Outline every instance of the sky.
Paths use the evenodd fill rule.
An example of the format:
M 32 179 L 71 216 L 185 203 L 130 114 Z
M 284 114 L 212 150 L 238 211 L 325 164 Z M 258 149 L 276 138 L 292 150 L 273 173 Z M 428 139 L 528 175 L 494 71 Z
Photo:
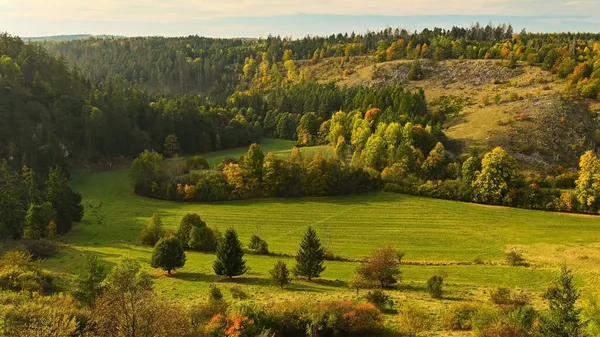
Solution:
M 215 37 L 265 37 L 271 34 L 298 38 L 308 35 L 325 35 L 342 32 L 364 32 L 368 30 L 379 30 L 389 26 L 415 30 L 437 27 L 467 26 L 476 23 L 511 23 L 517 32 L 524 28 L 530 32 L 550 32 L 575 31 L 600 32 L 600 0 L 365 0 L 131 0 L 0 0 L 0 31 L 24 37 L 78 34 L 137 36 L 159 35 L 166 36 L 178 36 L 197 35 Z

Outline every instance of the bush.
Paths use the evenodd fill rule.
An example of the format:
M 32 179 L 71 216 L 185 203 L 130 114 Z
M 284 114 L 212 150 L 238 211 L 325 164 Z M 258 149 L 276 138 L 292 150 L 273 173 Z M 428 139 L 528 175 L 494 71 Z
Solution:
M 283 289 L 284 285 L 288 284 L 291 282 L 290 273 L 289 269 L 288 269 L 286 264 L 282 261 L 278 261 L 270 272 L 272 278 L 276 283 L 278 285 Z
M 511 306 L 518 306 L 522 307 L 528 305 L 530 301 L 529 296 L 524 292 L 520 290 L 514 291 L 509 290 L 511 289 L 500 287 L 490 293 L 490 298 L 493 303 L 498 305 Z
M 165 234 L 165 232 L 163 228 L 163 224 L 161 218 L 157 214 L 153 214 L 152 217 L 146 226 L 142 231 L 141 240 L 144 245 L 154 246 Z
M 189 170 L 202 170 L 209 169 L 210 167 L 207 160 L 204 158 L 200 156 L 195 156 L 190 158 L 186 161 L 186 165 Z
M 319 326 L 323 335 L 346 335 L 363 334 L 371 332 L 380 327 L 381 321 L 381 313 L 375 306 L 369 303 L 356 304 L 351 302 L 332 302 L 318 305 L 312 309 L 310 316 L 313 317 L 313 326 Z
M 188 246 L 191 250 L 192 249 L 204 252 L 215 252 L 217 247 L 218 241 L 217 236 L 213 230 L 205 226 L 203 227 L 192 227 L 189 237 Z
M 394 302 L 389 295 L 380 290 L 373 290 L 375 291 L 370 291 L 365 295 L 365 299 L 370 303 L 376 306 L 379 310 L 384 311 L 387 309 L 391 311 L 394 306 Z
M 261 255 L 268 255 L 269 253 L 268 247 L 268 243 L 257 235 L 253 234 L 251 238 L 248 247 L 251 250 L 256 254 Z
M 53 290 L 53 280 L 49 273 L 40 270 L 38 265 L 33 262 L 30 255 L 21 251 L 9 251 L 0 258 L 0 290 L 23 291 L 43 293 Z
M 428 313 L 417 307 L 411 305 L 407 305 L 401 310 L 399 318 L 400 330 L 409 336 L 416 336 L 421 332 L 428 330 L 431 326 L 431 322 Z
M 186 261 L 186 256 L 182 244 L 178 238 L 174 237 L 167 237 L 159 240 L 155 246 L 153 252 L 151 259 L 151 266 L 154 268 L 160 268 L 167 271 L 170 276 L 172 270 L 180 268 L 184 266 Z
M 198 214 L 194 213 L 189 213 L 184 216 L 180 222 L 178 229 L 175 235 L 182 243 L 185 248 L 189 248 L 188 243 L 190 240 L 190 234 L 191 230 L 195 227 L 206 227 L 206 223 L 202 220 Z
M 508 254 L 507 252 L 505 259 L 508 264 L 512 266 L 526 266 L 527 264 L 521 253 L 515 250 L 511 250 Z
M 231 294 L 234 299 L 240 299 L 242 300 L 248 298 L 247 294 L 238 286 L 234 286 L 229 289 Z
M 444 280 L 441 276 L 433 275 L 427 282 L 427 288 L 432 298 L 436 298 L 438 299 L 442 297 L 443 289 L 443 284 Z
M 223 295 L 221 291 L 218 287 L 211 284 L 209 287 L 209 300 L 210 302 L 221 301 L 223 300 Z
M 471 304 L 460 304 L 462 305 L 455 306 L 445 313 L 443 317 L 444 327 L 451 330 L 472 330 L 472 319 L 477 312 L 478 308 Z
M 58 251 L 58 247 L 56 243 L 48 240 L 41 239 L 39 240 L 23 240 L 23 244 L 28 253 L 35 259 L 41 259 L 51 257 L 55 255 Z

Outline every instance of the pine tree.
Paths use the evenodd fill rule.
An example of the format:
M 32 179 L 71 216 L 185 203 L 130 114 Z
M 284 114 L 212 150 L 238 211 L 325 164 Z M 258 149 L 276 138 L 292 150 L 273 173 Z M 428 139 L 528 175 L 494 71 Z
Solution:
M 175 237 L 172 236 L 160 239 L 155 246 L 153 252 L 151 260 L 151 266 L 154 268 L 160 268 L 167 271 L 170 276 L 172 270 L 183 267 L 186 261 L 186 256 L 181 241 Z
M 570 269 L 563 267 L 559 278 L 554 285 L 546 292 L 544 296 L 549 302 L 549 312 L 547 316 L 543 318 L 541 327 L 543 336 L 564 337 L 571 337 L 582 336 L 584 328 L 584 324 L 580 319 L 581 310 L 576 308 L 576 303 L 579 297 L 579 295 L 573 283 L 573 275 Z
M 100 264 L 97 257 L 89 254 L 86 259 L 86 263 L 83 269 L 77 278 L 76 289 L 74 294 L 77 299 L 83 303 L 89 305 L 93 305 L 96 299 L 102 292 L 102 284 L 107 275 L 106 269 L 104 265 Z
M 73 221 L 80 221 L 83 216 L 83 208 L 81 205 L 81 195 L 73 190 L 70 186 L 69 181 L 63 170 L 59 165 L 51 169 L 46 184 L 46 191 L 47 199 L 56 211 L 57 234 L 63 234 L 69 231 L 71 228 Z
M 315 230 L 311 227 L 309 227 L 306 232 L 300 245 L 300 248 L 296 256 L 296 266 L 293 272 L 298 275 L 307 277 L 309 281 L 315 277 L 319 277 L 321 273 L 325 270 L 323 263 L 325 256 L 324 250 L 322 246 Z
M 243 258 L 244 253 L 236 232 L 234 229 L 228 229 L 225 234 L 224 238 L 219 243 L 217 247 L 217 253 L 216 251 L 217 259 L 213 265 L 213 269 L 217 275 L 227 276 L 230 278 L 244 274 L 247 271 L 246 266 L 246 262 Z

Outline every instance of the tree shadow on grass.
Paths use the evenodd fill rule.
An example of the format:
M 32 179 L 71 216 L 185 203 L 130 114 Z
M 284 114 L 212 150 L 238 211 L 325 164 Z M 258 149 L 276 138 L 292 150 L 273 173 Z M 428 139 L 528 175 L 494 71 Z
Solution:
M 219 281 L 220 277 L 216 275 L 212 275 L 196 272 L 191 272 L 179 271 L 169 277 L 184 281 L 195 282 L 207 282 L 211 283 Z
M 348 288 L 348 283 L 344 281 L 339 280 L 321 279 L 315 279 L 309 282 L 313 282 L 312 283 L 324 286 L 342 288 Z

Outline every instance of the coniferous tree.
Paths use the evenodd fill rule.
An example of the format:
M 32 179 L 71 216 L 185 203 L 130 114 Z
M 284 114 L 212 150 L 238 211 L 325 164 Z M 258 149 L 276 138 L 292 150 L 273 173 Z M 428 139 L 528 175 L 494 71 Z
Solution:
M 146 226 L 142 231 L 142 244 L 153 246 L 166 234 L 163 228 L 163 224 L 161 219 L 155 212 L 152 217 Z
M 86 257 L 86 264 L 78 276 L 76 283 L 76 289 L 74 295 L 78 300 L 87 305 L 93 305 L 97 297 L 101 295 L 103 289 L 102 284 L 107 275 L 107 271 L 104 265 L 101 264 L 96 256 L 90 255 Z
M 228 229 L 225 233 L 224 238 L 219 241 L 216 254 L 217 258 L 213 265 L 213 270 L 217 275 L 226 276 L 230 278 L 244 274 L 247 271 L 246 266 L 246 262 L 243 258 L 244 253 L 236 232 L 234 229 Z
M 151 260 L 151 266 L 154 268 L 160 268 L 167 271 L 170 276 L 172 270 L 183 267 L 186 261 L 186 256 L 181 242 L 177 237 L 170 236 L 159 240 L 156 244 L 154 248 Z
M 284 285 L 288 284 L 291 282 L 290 273 L 285 262 L 281 261 L 278 261 L 274 266 L 272 270 L 270 270 L 270 274 L 273 280 L 278 284 L 282 290 L 284 286 Z
M 22 234 L 22 224 L 26 213 L 25 210 L 25 206 L 21 199 L 21 192 L 19 189 L 19 182 L 18 175 L 12 171 L 8 165 L 7 161 L 4 161 L 0 166 L 0 238 L 8 238 L 6 237 L 19 238 Z
M 309 227 L 306 232 L 300 245 L 300 248 L 296 256 L 296 266 L 293 272 L 297 275 L 307 277 L 309 281 L 316 277 L 319 277 L 321 273 L 325 270 L 323 263 L 325 256 L 324 248 L 322 246 L 315 230 L 311 227 Z
M 549 302 L 549 311 L 547 316 L 543 317 L 541 326 L 542 336 L 563 337 L 574 337 L 583 336 L 583 332 L 585 324 L 581 321 L 580 316 L 581 310 L 576 308 L 576 303 L 579 297 L 578 292 L 574 285 L 572 271 L 566 267 L 562 267 L 561 274 L 553 287 L 548 289 L 544 296 Z
M 194 227 L 206 227 L 206 223 L 202 220 L 198 214 L 194 213 L 187 213 L 182 219 L 179 226 L 178 230 L 175 235 L 183 244 L 184 248 L 188 248 L 188 243 L 190 240 L 190 233 Z
M 57 234 L 62 234 L 67 233 L 71 228 L 73 222 L 81 220 L 83 213 L 83 209 L 81 205 L 81 195 L 71 189 L 68 179 L 60 166 L 51 169 L 47 180 L 46 181 L 46 191 L 47 199 L 56 211 Z

